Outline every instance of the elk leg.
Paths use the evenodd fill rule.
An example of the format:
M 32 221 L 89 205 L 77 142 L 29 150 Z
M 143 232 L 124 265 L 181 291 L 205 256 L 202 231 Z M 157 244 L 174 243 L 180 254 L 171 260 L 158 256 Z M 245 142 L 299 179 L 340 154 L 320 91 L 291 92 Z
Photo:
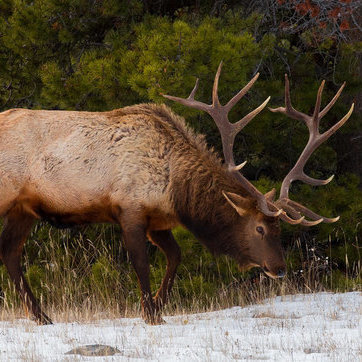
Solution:
M 141 292 L 141 300 L 144 319 L 146 323 L 154 325 L 164 323 L 157 308 L 154 303 L 151 292 L 149 276 L 150 270 L 146 247 L 146 236 L 145 227 L 141 226 L 129 226 L 125 227 L 121 224 L 123 232 L 124 243 L 129 255 L 132 264 L 136 272 Z
M 24 244 L 33 224 L 34 218 L 33 216 L 13 210 L 8 213 L 5 219 L 3 230 L 0 237 L 0 256 L 8 271 L 10 278 L 13 282 L 26 308 L 33 313 L 36 321 L 40 324 L 52 324 L 51 319 L 44 313 L 42 311 L 29 286 L 25 278 L 21 269 L 21 257 Z
M 171 291 L 176 273 L 177 268 L 180 263 L 181 259 L 181 251 L 179 246 L 173 236 L 170 230 L 164 230 L 160 231 L 153 231 L 148 234 L 152 242 L 160 248 L 165 255 L 167 259 L 167 267 L 165 275 L 162 281 L 161 285 L 154 298 L 155 303 L 158 308 L 162 308 L 167 302 L 168 297 Z

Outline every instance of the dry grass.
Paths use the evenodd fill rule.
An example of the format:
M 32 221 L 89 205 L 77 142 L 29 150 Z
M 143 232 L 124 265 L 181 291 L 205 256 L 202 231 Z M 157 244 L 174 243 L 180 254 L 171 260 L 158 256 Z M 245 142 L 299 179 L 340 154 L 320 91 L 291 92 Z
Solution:
M 47 234 L 39 234 L 39 229 L 34 232 L 24 257 L 27 276 L 32 288 L 47 314 L 56 322 L 70 322 L 75 321 L 86 322 L 104 319 L 113 319 L 121 317 L 132 317 L 141 315 L 138 286 L 134 272 L 121 245 L 113 242 L 118 236 L 114 230 L 106 227 L 100 228 L 92 239 L 86 239 L 82 234 L 72 235 L 72 231 L 66 230 L 56 231 L 51 229 Z M 260 303 L 269 298 L 293 294 L 326 291 L 331 290 L 329 285 L 333 279 L 333 270 L 326 265 L 324 260 L 308 256 L 308 263 L 304 263 L 303 270 L 290 270 L 287 276 L 280 280 L 272 280 L 260 272 L 240 274 L 232 262 L 224 258 L 214 261 L 207 252 L 203 250 L 203 254 L 192 270 L 188 270 L 185 264 L 181 264 L 169 303 L 163 314 L 174 315 L 218 310 L 234 306 L 243 306 Z M 27 316 L 3 267 L 0 274 L 0 284 L 3 290 L 0 313 L 1 320 L 12 320 Z M 163 257 L 153 255 L 152 278 L 152 285 L 155 292 L 160 282 L 166 266 Z M 355 278 L 344 290 L 360 290 L 359 278 Z M 210 272 L 203 256 L 216 264 L 215 271 Z M 360 263 L 351 271 L 356 275 L 360 275 Z M 36 265 L 30 263 L 34 258 L 38 261 Z M 303 248 L 297 243 L 301 254 Z M 269 318 L 280 318 L 270 314 Z M 255 318 L 264 318 L 264 316 L 255 316 Z M 113 243 L 106 243 L 111 238 Z

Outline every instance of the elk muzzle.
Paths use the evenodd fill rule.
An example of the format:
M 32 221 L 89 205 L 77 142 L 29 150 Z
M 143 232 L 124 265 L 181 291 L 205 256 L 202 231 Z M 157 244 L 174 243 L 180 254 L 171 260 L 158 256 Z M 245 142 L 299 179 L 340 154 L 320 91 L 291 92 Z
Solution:
M 265 273 L 265 274 L 274 279 L 284 277 L 286 273 L 286 266 L 285 264 L 274 267 L 267 266 L 265 263 L 264 266 L 262 268 Z

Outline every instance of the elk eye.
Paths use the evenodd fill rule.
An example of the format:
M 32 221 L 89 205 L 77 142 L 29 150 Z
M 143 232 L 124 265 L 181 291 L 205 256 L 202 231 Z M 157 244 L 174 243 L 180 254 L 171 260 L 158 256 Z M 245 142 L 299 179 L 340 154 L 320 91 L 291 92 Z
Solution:
M 261 226 L 257 226 L 256 229 L 256 231 L 262 235 L 264 235 L 265 231 L 264 233 L 264 228 Z

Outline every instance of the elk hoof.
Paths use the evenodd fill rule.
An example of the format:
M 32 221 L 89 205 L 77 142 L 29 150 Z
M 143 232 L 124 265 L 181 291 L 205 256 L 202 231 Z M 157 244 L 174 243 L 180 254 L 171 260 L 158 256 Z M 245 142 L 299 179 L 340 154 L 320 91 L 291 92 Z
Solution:
M 146 324 L 153 325 L 159 325 L 166 324 L 165 320 L 159 315 L 155 315 L 157 316 L 148 317 L 144 319 L 146 323 Z
M 43 315 L 39 316 L 35 316 L 31 318 L 34 321 L 39 325 L 52 325 L 53 323 L 51 319 L 47 316 L 46 315 Z

